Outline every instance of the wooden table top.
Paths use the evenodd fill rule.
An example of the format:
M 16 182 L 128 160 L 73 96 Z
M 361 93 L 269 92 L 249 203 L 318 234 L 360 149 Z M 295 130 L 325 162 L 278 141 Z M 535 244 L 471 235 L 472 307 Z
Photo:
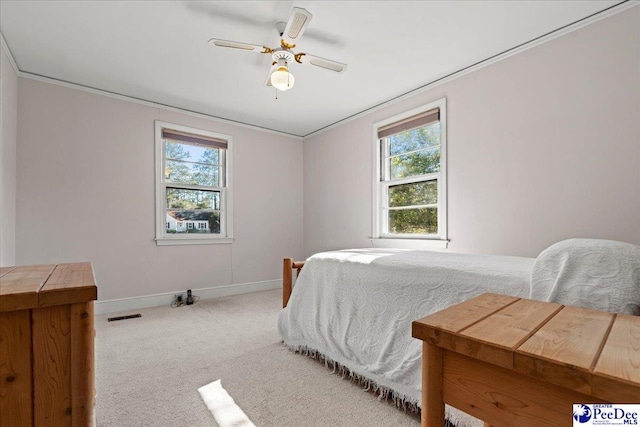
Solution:
M 56 264 L 10 267 L 0 268 L 0 312 L 12 311 L 91 301 L 97 299 L 97 290 L 91 262 Z
M 614 403 L 640 403 L 640 317 L 621 314 L 616 314 L 495 294 L 485 294 L 413 322 L 412 331 L 413 337 L 452 351 Z

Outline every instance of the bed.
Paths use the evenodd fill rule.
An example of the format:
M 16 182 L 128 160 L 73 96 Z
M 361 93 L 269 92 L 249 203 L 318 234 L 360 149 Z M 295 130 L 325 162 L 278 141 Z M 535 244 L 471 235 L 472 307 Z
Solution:
M 640 247 L 626 243 L 591 239 L 570 239 L 548 247 L 536 258 L 476 255 L 397 249 L 352 249 L 315 254 L 303 263 L 285 263 L 285 270 L 298 269 L 300 274 L 288 299 L 289 289 L 285 282 L 283 299 L 286 305 L 278 316 L 278 327 L 285 345 L 290 349 L 321 360 L 330 368 L 406 409 L 417 411 L 420 405 L 421 389 L 421 343 L 411 338 L 411 321 L 483 293 L 489 292 L 582 306 L 607 311 L 640 314 Z M 481 425 L 473 418 L 452 408 L 447 408 L 447 418 L 458 426 Z

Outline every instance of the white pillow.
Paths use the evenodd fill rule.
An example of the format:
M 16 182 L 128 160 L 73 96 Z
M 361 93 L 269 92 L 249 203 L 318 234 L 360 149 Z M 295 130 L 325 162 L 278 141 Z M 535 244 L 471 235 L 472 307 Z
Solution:
M 632 314 L 639 309 L 640 303 L 640 246 L 616 241 L 593 239 L 569 239 L 557 243 L 544 250 L 537 258 L 532 269 L 530 298 L 534 299 L 618 313 L 624 312 Z

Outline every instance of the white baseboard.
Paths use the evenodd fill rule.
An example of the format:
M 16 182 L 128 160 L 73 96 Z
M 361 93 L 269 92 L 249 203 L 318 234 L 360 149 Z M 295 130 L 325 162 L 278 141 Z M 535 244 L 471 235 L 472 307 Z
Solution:
M 95 301 L 94 310 L 96 315 L 136 310 L 146 308 L 161 306 L 169 306 L 172 302 L 175 294 L 185 293 L 184 289 L 179 291 L 137 297 L 99 301 Z M 206 288 L 196 289 L 192 289 L 193 294 L 203 299 L 217 298 L 254 292 L 278 289 L 282 287 L 282 279 L 273 280 Z

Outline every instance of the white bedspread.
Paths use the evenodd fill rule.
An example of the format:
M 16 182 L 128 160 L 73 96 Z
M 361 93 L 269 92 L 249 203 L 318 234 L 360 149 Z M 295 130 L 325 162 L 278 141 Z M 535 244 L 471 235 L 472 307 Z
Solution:
M 296 351 L 310 351 L 347 368 L 353 375 L 370 380 L 374 387 L 389 393 L 391 397 L 419 406 L 421 393 L 421 342 L 411 337 L 411 321 L 486 292 L 492 292 L 528 298 L 530 291 L 530 277 L 535 258 L 473 255 L 397 249 L 359 249 L 320 253 L 308 259 L 296 283 L 288 306 L 279 314 L 278 327 L 286 345 Z
M 593 239 L 569 239 L 557 243 L 544 250 L 535 261 L 531 278 L 531 298 L 604 311 L 640 315 L 640 246 L 617 241 Z

